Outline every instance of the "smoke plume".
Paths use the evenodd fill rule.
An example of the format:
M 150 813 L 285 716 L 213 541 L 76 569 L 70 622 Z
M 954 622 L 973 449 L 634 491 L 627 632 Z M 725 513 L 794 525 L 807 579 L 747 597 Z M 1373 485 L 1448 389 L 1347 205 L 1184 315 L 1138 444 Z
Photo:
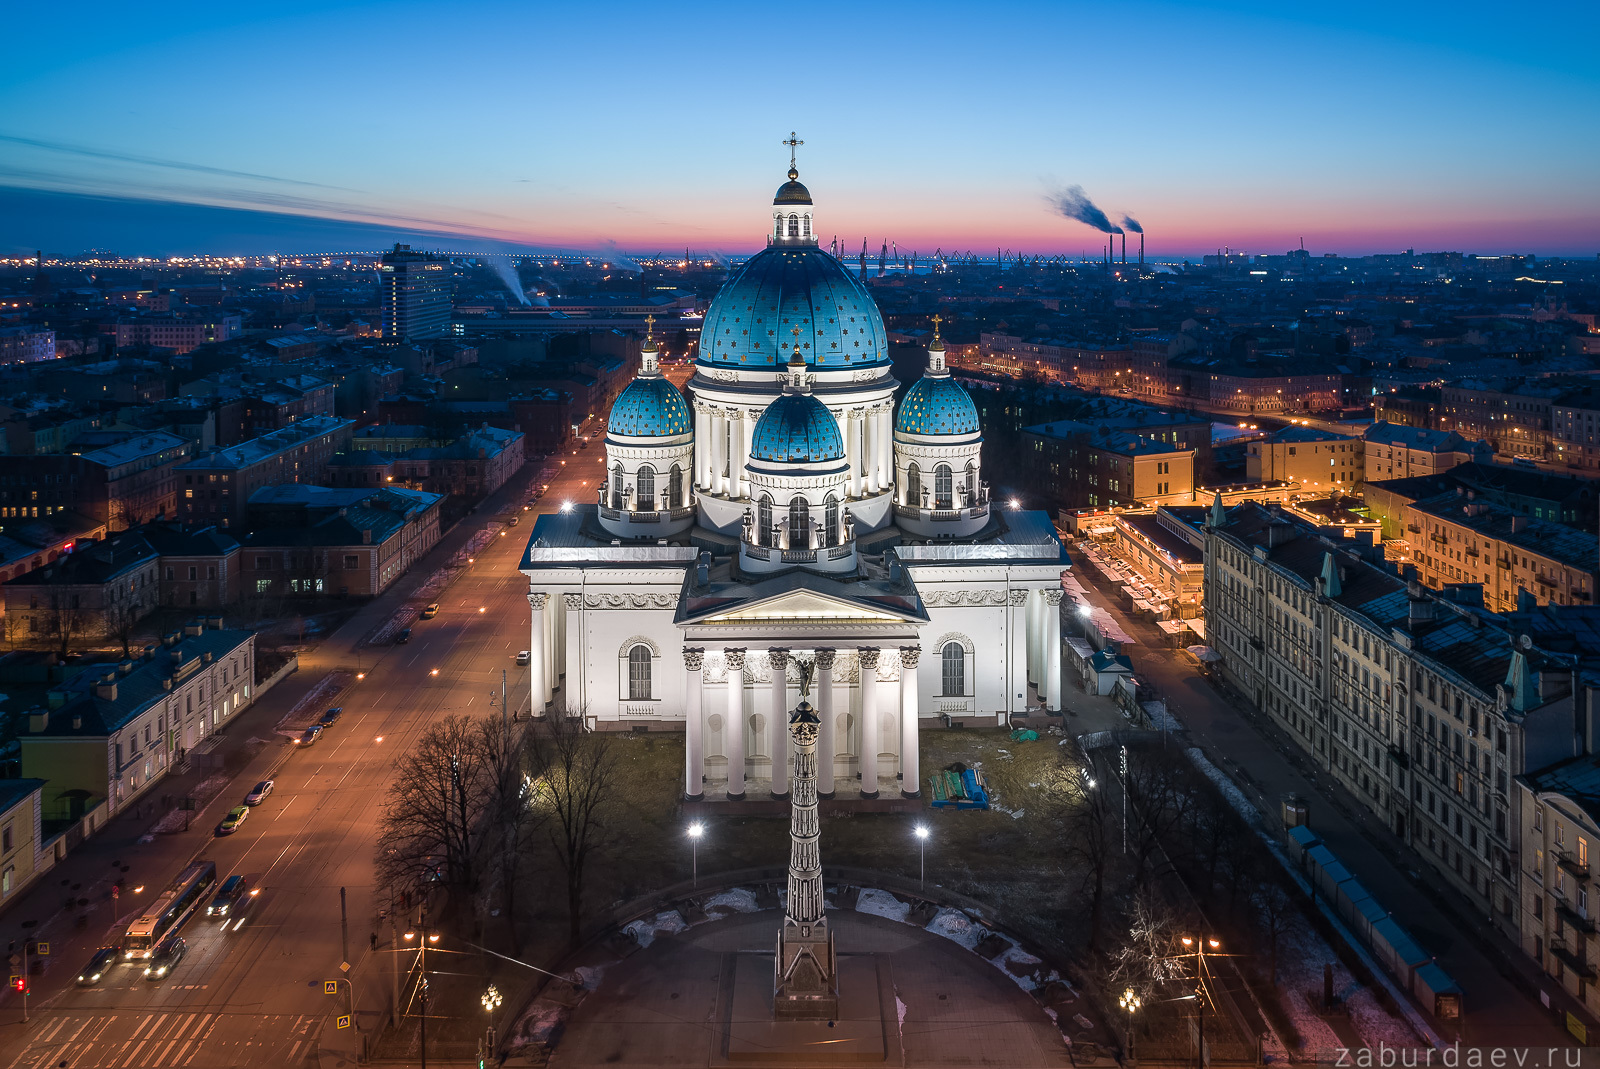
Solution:
M 526 306 L 530 303 L 512 261 L 511 256 L 493 256 L 488 261 L 511 293 L 522 305 Z
M 1093 203 L 1084 192 L 1081 186 L 1072 185 L 1061 191 L 1051 194 L 1048 198 L 1054 208 L 1063 216 L 1086 224 L 1104 233 L 1123 233 L 1122 229 L 1112 224 L 1105 212 Z
M 1140 223 L 1129 215 L 1124 214 L 1120 224 L 1128 231 L 1134 233 L 1144 233 L 1144 229 Z

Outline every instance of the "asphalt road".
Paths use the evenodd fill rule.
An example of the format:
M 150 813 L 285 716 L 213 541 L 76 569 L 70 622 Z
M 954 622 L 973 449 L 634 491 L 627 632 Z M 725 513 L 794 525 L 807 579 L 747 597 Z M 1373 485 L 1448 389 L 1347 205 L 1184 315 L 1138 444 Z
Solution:
M 587 449 L 547 461 L 557 472 L 533 513 L 521 511 L 522 487 L 538 475 L 532 464 L 460 527 L 475 529 L 515 510 L 521 521 L 475 555 L 475 563 L 440 597 L 438 617 L 414 623 L 408 644 L 372 648 L 359 644 L 418 583 L 411 577 L 302 658 L 296 689 L 282 685 L 228 729 L 271 740 L 186 832 L 142 844 L 129 839 L 129 892 L 85 931 L 71 931 L 59 915 L 34 932 L 51 941 L 51 969 L 34 978 L 27 1025 L 22 1023 L 20 998 L 8 991 L 0 1001 L 0 1069 L 151 1069 L 305 1064 L 320 1051 L 357 1049 L 357 1033 L 334 1028 L 349 996 L 343 983 L 335 997 L 324 994 L 324 982 L 338 977 L 347 953 L 342 942 L 339 889 L 345 887 L 357 1030 L 374 1031 L 386 1017 L 392 964 L 387 924 L 379 926 L 371 882 L 377 819 L 398 758 L 430 725 L 446 715 L 493 713 L 504 670 L 513 710 L 527 710 L 526 669 L 515 666 L 515 654 L 527 645 L 526 587 L 516 569 L 536 512 L 557 510 L 564 500 L 589 501 L 604 468 L 598 441 Z M 242 924 L 192 919 L 184 931 L 190 951 L 160 983 L 144 979 L 142 966 L 119 965 L 95 988 L 75 987 L 76 971 L 102 942 L 113 940 L 191 856 L 215 861 L 220 879 L 243 873 L 261 892 Z M 294 696 L 334 670 L 365 673 L 336 699 L 345 712 L 315 745 L 301 750 L 271 730 Z M 271 775 L 276 788 L 232 836 L 214 836 L 212 828 L 258 779 Z M 438 552 L 419 569 L 419 580 L 445 561 Z M 15 937 L 14 915 L 0 929 Z

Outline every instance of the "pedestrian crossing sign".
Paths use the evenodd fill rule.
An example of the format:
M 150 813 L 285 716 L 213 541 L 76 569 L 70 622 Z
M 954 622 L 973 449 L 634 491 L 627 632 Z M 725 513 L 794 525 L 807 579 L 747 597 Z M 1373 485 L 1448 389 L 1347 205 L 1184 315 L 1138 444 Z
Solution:
M 336 995 L 338 988 L 338 980 L 324 980 L 324 993 L 330 995 Z
M 351 1025 L 351 1015 L 338 1015 L 336 1022 L 337 1029 L 348 1029 Z
M 47 942 L 38 942 L 36 945 L 37 954 L 40 956 L 49 956 L 50 952 L 50 944 Z

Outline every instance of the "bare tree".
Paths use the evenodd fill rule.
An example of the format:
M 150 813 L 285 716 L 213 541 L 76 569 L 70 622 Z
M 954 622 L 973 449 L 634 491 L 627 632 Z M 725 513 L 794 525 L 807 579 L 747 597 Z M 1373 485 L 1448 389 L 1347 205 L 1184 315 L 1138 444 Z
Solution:
M 1187 974 L 1185 960 L 1174 952 L 1178 949 L 1178 929 L 1176 916 L 1154 891 L 1143 889 L 1135 896 L 1124 934 L 1111 953 L 1111 969 L 1108 975 L 1108 991 L 1117 992 L 1130 987 L 1147 1003 L 1162 984 L 1184 979 Z
M 1278 961 L 1282 940 L 1292 922 L 1297 909 L 1295 902 L 1279 883 L 1269 878 L 1258 886 L 1250 898 L 1255 912 L 1256 925 L 1268 946 L 1271 985 L 1276 986 L 1278 981 Z
M 1127 774 L 1123 778 L 1123 788 L 1126 793 L 1129 849 L 1134 863 L 1134 884 L 1142 884 L 1152 858 L 1172 832 L 1184 824 L 1194 803 L 1188 771 L 1177 754 L 1157 749 L 1130 748 Z
M 534 754 L 530 745 L 531 730 L 527 721 L 509 722 L 503 717 L 488 716 L 477 722 L 477 743 L 482 754 L 485 787 L 488 793 L 484 845 L 498 862 L 499 891 L 514 951 L 520 946 L 515 918 L 517 884 L 524 848 L 547 812 L 535 805 Z
M 426 730 L 413 751 L 401 761 L 380 822 L 377 868 L 380 881 L 402 891 L 419 890 L 418 883 L 432 879 L 460 891 L 475 892 L 480 880 L 481 839 L 490 792 L 486 784 L 487 766 L 482 752 L 480 732 L 468 716 L 451 716 Z
M 59 651 L 63 658 L 69 653 L 73 639 L 87 634 L 91 631 L 92 613 L 81 607 L 80 595 L 63 590 L 52 590 L 49 601 L 50 617 L 47 626 L 51 634 L 59 640 Z
M 1061 827 L 1060 844 L 1064 862 L 1079 878 L 1079 893 L 1087 898 L 1089 913 L 1088 950 L 1098 949 L 1109 879 L 1116 856 L 1116 819 L 1110 794 L 1100 782 L 1092 765 L 1063 764 L 1055 771 L 1051 788 L 1045 793 L 1052 801 Z
M 586 730 L 584 717 L 557 706 L 548 713 L 539 729 L 530 733 L 530 748 L 538 774 L 534 787 L 534 803 L 546 825 L 548 836 L 565 876 L 570 945 L 575 948 L 580 941 L 586 876 L 591 861 L 616 839 L 616 827 L 611 821 L 618 760 L 611 735 Z

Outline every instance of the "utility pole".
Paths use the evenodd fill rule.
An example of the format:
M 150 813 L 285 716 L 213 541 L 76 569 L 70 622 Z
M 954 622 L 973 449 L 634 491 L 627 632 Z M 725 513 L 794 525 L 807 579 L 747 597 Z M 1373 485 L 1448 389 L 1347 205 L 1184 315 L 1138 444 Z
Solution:
M 348 945 L 347 900 L 346 888 L 341 886 L 339 890 L 341 913 L 342 964 L 348 965 L 350 960 Z
M 395 921 L 394 911 L 393 891 L 391 887 L 390 896 L 389 918 L 391 930 L 392 994 L 392 1018 L 394 1027 L 398 1028 L 401 1010 L 400 1001 L 399 957 L 400 949 L 397 928 Z

